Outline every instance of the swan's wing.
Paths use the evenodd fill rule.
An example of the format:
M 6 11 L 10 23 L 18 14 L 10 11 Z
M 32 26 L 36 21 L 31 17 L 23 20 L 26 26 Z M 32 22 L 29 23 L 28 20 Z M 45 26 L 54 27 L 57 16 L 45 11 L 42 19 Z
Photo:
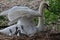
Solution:
M 23 7 L 17 6 L 19 7 L 13 8 L 12 9 L 8 15 L 8 19 L 11 21 L 16 19 L 20 17 L 31 17 L 36 16 L 40 16 L 38 12 L 31 9 L 27 7 Z
M 17 8 L 17 6 L 14 6 L 13 8 L 6 10 L 0 13 L 0 16 L 8 16 L 8 15 L 12 10 L 13 9 Z
M 15 24 L 13 25 L 8 27 L 0 30 L 0 32 L 4 34 L 9 35 L 10 33 L 9 29 L 11 29 L 13 32 L 14 33 L 16 29 L 14 28 L 17 27 L 17 24 Z
M 10 9 L 4 11 L 0 13 L 0 16 L 6 16 L 10 13 L 8 12 L 14 11 L 12 10 L 18 7 L 16 6 L 15 6 Z
M 17 19 L 18 18 L 27 17 L 40 16 L 40 14 L 38 12 L 31 9 L 27 7 L 17 6 L 16 6 L 12 7 L 12 8 L 1 13 L 1 15 L 6 15 L 8 17 L 9 21 L 12 21 Z
M 9 10 L 5 11 L 4 11 L 0 13 L 0 16 L 4 16 L 8 15 L 8 12 Z

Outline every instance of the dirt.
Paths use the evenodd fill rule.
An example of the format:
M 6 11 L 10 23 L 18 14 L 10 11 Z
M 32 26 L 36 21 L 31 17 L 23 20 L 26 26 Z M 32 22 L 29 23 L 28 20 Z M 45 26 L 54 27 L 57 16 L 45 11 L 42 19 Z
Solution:
M 39 32 L 35 34 L 35 35 L 31 37 L 25 36 L 8 36 L 6 35 L 0 34 L 0 40 L 60 40 L 60 33 L 56 32 L 46 31 L 42 32 Z

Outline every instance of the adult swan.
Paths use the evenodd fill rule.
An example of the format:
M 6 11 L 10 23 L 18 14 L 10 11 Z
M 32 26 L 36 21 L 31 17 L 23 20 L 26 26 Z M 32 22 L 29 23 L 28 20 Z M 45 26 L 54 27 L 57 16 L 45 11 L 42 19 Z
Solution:
M 48 8 L 48 6 L 46 2 L 44 1 L 43 0 L 40 4 L 39 9 L 39 11 L 35 11 L 27 7 L 19 6 L 15 6 L 8 10 L 4 11 L 0 14 L 0 16 L 2 16 L 6 15 L 8 18 L 10 22 L 7 24 L 14 24 L 12 23 L 17 22 L 17 24 L 15 24 L 4 29 L 0 30 L 0 32 L 5 34 L 8 35 L 11 33 L 11 35 L 14 35 L 18 30 L 19 32 L 16 34 L 20 33 L 25 34 L 29 36 L 33 36 L 37 31 L 38 29 L 38 31 L 42 31 L 44 27 L 43 26 L 43 10 L 44 8 Z M 34 17 L 39 17 L 39 21 L 37 26 L 35 26 L 31 19 Z M 16 31 L 16 29 L 17 29 L 17 30 Z M 20 30 L 21 31 L 19 31 L 19 30 Z

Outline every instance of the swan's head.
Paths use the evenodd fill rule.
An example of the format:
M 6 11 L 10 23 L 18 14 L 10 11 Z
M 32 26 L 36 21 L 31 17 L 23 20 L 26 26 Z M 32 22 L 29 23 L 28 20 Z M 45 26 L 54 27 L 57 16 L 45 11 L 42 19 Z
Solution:
M 49 6 L 49 1 L 43 1 L 41 2 L 39 7 L 45 9 L 43 8 L 47 8 L 48 10 Z
M 44 3 L 44 8 L 47 8 L 48 10 L 49 7 L 47 3 Z

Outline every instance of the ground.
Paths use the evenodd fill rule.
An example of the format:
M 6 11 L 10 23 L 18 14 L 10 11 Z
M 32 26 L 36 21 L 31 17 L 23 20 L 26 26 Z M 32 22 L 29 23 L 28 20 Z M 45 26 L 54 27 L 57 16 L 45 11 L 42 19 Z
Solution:
M 35 34 L 35 35 L 31 37 L 25 36 L 9 36 L 2 34 L 0 34 L 0 40 L 60 40 L 60 33 L 57 32 L 45 31 L 44 32 L 40 32 Z

